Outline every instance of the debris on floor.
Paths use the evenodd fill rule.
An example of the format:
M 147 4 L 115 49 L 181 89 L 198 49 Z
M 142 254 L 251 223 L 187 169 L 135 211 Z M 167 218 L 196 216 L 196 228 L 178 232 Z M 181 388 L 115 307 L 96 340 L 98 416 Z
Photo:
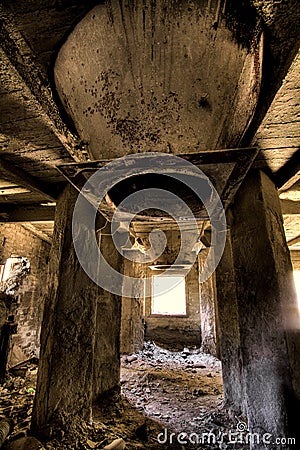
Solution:
M 10 372 L 4 385 L 0 387 L 1 402 L 0 407 L 0 416 L 12 421 L 13 426 L 2 450 L 25 450 L 43 448 L 47 450 L 68 450 L 111 449 L 118 450 L 127 449 L 134 450 L 139 449 L 156 450 L 161 448 L 165 450 L 205 449 L 218 450 L 233 449 L 246 450 L 248 446 L 238 444 L 228 445 L 226 434 L 231 430 L 235 430 L 238 423 L 242 422 L 242 418 L 230 417 L 222 407 L 223 397 L 220 360 L 202 353 L 197 349 L 185 349 L 181 352 L 172 352 L 161 348 L 150 342 L 146 342 L 143 351 L 136 354 L 122 357 L 121 382 L 121 394 L 116 392 L 105 397 L 95 406 L 91 423 L 79 421 L 75 429 L 68 433 L 59 432 L 50 441 L 41 443 L 30 437 L 30 425 L 37 373 L 37 361 L 29 360 Z M 202 435 L 216 436 L 216 442 L 204 442 L 200 439 Z
M 175 432 L 175 438 L 183 432 L 187 437 L 181 441 L 189 441 L 185 448 L 227 449 L 247 449 L 249 446 L 238 443 L 227 446 L 229 432 L 235 432 L 239 423 L 244 423 L 244 418 L 230 417 L 223 407 L 223 391 L 221 362 L 213 356 L 203 353 L 198 349 L 185 348 L 181 351 L 170 351 L 162 348 L 151 342 L 145 342 L 143 350 L 135 354 L 122 357 L 121 384 L 121 390 L 124 397 L 139 411 L 160 423 L 164 428 Z M 194 434 L 194 443 L 201 441 L 201 445 L 191 445 L 188 437 Z M 210 442 L 202 442 L 201 437 L 210 433 Z M 215 437 L 216 443 L 212 442 Z

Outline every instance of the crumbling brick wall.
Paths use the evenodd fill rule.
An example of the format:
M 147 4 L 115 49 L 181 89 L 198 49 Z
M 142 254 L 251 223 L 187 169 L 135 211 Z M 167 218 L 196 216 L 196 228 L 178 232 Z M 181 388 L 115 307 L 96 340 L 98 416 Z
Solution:
M 0 224 L 0 263 L 3 264 L 6 260 L 12 256 L 19 256 L 28 257 L 30 264 L 30 272 L 24 276 L 15 294 L 16 298 L 16 305 L 13 312 L 15 313 L 15 320 L 18 324 L 17 335 L 14 336 L 13 340 L 23 351 L 28 356 L 38 356 L 39 352 L 39 338 L 43 309 L 43 294 L 47 280 L 47 265 L 50 248 L 50 244 L 42 240 L 20 225 L 18 224 Z

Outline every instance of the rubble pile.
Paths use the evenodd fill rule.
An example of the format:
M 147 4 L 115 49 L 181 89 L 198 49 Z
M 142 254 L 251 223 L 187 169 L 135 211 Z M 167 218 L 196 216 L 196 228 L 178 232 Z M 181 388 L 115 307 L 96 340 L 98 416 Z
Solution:
M 237 424 L 244 423 L 242 417 L 229 416 L 223 405 L 223 396 L 220 361 L 215 357 L 201 353 L 199 349 L 185 349 L 180 352 L 171 352 L 156 345 L 152 342 L 146 342 L 143 351 L 122 357 L 121 382 L 121 396 L 119 391 L 102 398 L 94 408 L 92 421 L 88 423 L 79 420 L 73 428 L 69 428 L 67 432 L 55 431 L 49 441 L 40 443 L 30 436 L 30 423 L 36 383 L 37 361 L 31 360 L 11 368 L 5 382 L 0 388 L 0 416 L 12 422 L 12 428 L 1 450 L 81 450 L 99 449 L 103 450 L 142 449 L 155 450 L 159 449 L 170 450 L 200 449 L 223 450 L 245 450 L 250 447 L 241 443 L 229 444 L 226 434 L 231 430 L 236 430 Z M 189 442 L 188 437 L 194 435 L 200 437 L 204 435 L 213 434 L 219 442 L 202 442 L 197 444 Z M 180 443 L 176 440 L 179 434 L 186 444 Z M 171 432 L 174 436 L 170 440 Z
M 179 352 L 170 351 L 159 347 L 152 342 L 146 342 L 142 351 L 134 354 L 122 357 L 121 390 L 125 398 L 142 413 L 158 422 L 168 430 L 173 430 L 177 436 L 182 432 L 188 436 L 197 433 L 199 443 L 203 435 L 212 434 L 212 440 L 196 445 L 191 445 L 188 438 L 186 448 L 205 449 L 249 449 L 248 445 L 244 446 L 240 443 L 228 444 L 230 430 L 235 432 L 238 424 L 243 421 L 243 418 L 229 416 L 227 412 L 223 407 L 223 391 L 221 371 L 221 362 L 213 356 L 203 353 L 198 348 L 190 349 L 186 348 Z M 211 441 L 216 437 L 216 443 Z

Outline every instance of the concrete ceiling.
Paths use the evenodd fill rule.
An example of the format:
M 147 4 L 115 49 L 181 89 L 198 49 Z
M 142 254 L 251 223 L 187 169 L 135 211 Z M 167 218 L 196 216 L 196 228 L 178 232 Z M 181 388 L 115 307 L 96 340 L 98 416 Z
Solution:
M 181 132 L 175 131 L 176 117 L 170 123 L 170 140 L 161 128 L 162 146 L 157 150 L 164 150 L 166 141 L 180 154 L 186 148 L 192 150 L 241 145 L 257 145 L 261 151 L 254 165 L 267 171 L 275 180 L 282 193 L 283 209 L 289 240 L 299 236 L 299 147 L 300 143 L 299 130 L 299 33 L 300 8 L 297 0 L 289 0 L 285 2 L 253 0 L 247 10 L 251 15 L 243 16 L 243 8 L 247 2 L 229 1 L 226 7 L 224 2 L 200 0 L 189 4 L 191 10 L 185 11 L 185 1 L 177 12 L 181 19 L 173 38 L 180 61 L 167 64 L 168 74 L 172 68 L 178 76 L 168 90 L 176 89 L 182 105 L 191 104 L 181 123 Z M 1 156 L 0 215 L 2 219 L 29 223 L 37 228 L 49 234 L 49 219 L 53 218 L 53 205 L 64 180 L 55 167 L 59 163 L 86 161 L 89 151 L 97 157 L 102 156 L 89 141 L 91 136 L 83 116 L 77 116 L 69 103 L 67 115 L 54 87 L 54 62 L 64 43 L 75 42 L 88 19 L 93 18 L 92 7 L 103 2 L 67 0 L 10 0 L 0 2 L 1 67 L 0 72 L 0 148 Z M 132 99 L 135 113 L 143 112 L 139 108 L 140 97 L 127 93 L 123 99 L 122 114 Z M 119 61 L 124 57 L 126 48 L 136 49 L 136 57 L 142 58 L 141 41 L 131 41 L 121 48 Z M 190 139 L 187 126 L 191 118 L 192 128 L 209 129 L 204 140 L 203 133 Z M 204 68 L 199 62 L 203 54 L 201 45 L 195 51 L 195 43 L 207 42 L 211 51 L 206 54 Z M 156 39 L 154 68 L 163 71 L 162 63 L 158 61 L 158 39 Z M 119 156 L 114 153 L 116 143 L 124 143 L 119 135 L 109 148 L 110 157 Z M 224 118 L 220 111 L 225 104 L 229 122 L 216 121 L 216 117 Z M 217 90 L 218 66 L 225 70 L 226 80 L 219 75 L 221 87 Z M 80 50 L 80 45 L 76 51 L 81 58 L 88 56 L 98 58 L 95 54 Z M 152 129 L 159 125 L 162 117 L 158 114 L 154 121 L 148 114 Z M 167 108 L 172 117 L 176 111 L 174 96 Z M 109 66 L 109 50 L 97 56 Z M 146 71 L 145 78 L 154 87 L 155 76 Z M 175 2 L 164 2 L 173 13 L 169 17 L 177 18 L 172 8 Z M 190 21 L 192 34 L 186 36 L 184 28 Z M 91 96 L 90 92 L 82 101 L 88 109 Z M 197 22 L 195 14 L 197 10 L 203 11 L 207 11 Z M 253 73 L 261 77 L 259 84 L 251 82 Z M 187 86 L 192 79 L 203 78 L 191 88 Z M 100 127 L 109 134 L 112 128 L 105 127 L 105 116 Z M 156 30 L 158 36 L 163 37 L 163 23 Z M 171 55 L 169 43 L 164 43 L 168 59 Z M 98 7 L 99 14 L 108 14 L 103 5 Z M 221 54 L 226 51 L 231 55 L 227 62 Z M 34 214 L 36 219 L 42 218 L 40 225 L 31 220 Z M 80 83 L 81 65 L 75 77 Z M 91 68 L 87 82 L 93 79 L 94 74 Z M 240 94 L 234 97 L 234 89 L 237 85 Z M 120 40 L 124 39 L 124 30 L 117 35 Z M 129 25 L 130 13 L 122 24 Z M 237 130 L 235 123 L 239 115 L 241 119 Z M 198 35 L 197 23 L 204 33 Z M 263 29 L 264 42 L 258 37 Z M 235 110 L 230 114 L 228 108 L 233 105 Z M 116 48 L 115 36 L 110 43 Z M 145 42 L 149 43 L 152 38 L 149 34 Z M 135 37 L 132 32 L 128 34 L 130 40 Z M 114 8 L 115 1 L 106 3 Z M 125 152 L 134 151 L 129 145 Z M 216 116 L 210 113 L 212 107 L 216 112 Z M 150 15 L 147 29 L 150 34 Z M 159 90 L 159 104 L 163 92 Z M 196 69 L 202 74 L 196 78 Z M 152 143 L 150 134 L 146 143 Z M 157 2 L 157 8 L 161 8 L 161 2 Z M 132 29 L 138 29 L 140 25 L 136 24 Z M 185 43 L 180 47 L 181 37 Z M 150 102 L 149 91 L 146 100 Z M 243 117 L 243 107 L 247 114 Z

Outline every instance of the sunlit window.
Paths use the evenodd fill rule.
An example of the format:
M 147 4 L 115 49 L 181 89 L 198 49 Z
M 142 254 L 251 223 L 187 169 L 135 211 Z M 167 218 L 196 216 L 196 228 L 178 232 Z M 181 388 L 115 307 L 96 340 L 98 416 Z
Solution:
M 186 301 L 185 280 L 185 276 L 152 276 L 152 314 L 167 315 L 186 315 Z
M 299 311 L 300 309 L 300 270 L 296 270 L 292 273 L 294 274 L 294 278 L 296 289 L 298 301 Z

